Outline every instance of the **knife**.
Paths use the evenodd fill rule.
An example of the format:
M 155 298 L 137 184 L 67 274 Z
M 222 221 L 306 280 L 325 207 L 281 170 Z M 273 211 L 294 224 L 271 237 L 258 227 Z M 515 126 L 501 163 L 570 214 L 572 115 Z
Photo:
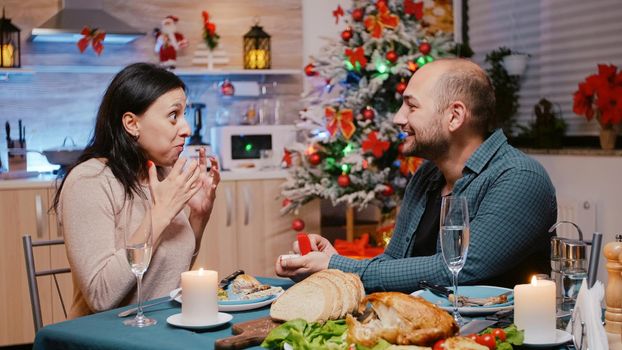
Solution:
M 224 289 L 238 276 L 245 273 L 243 270 L 238 270 L 222 279 L 219 283 L 219 288 L 223 288 Z
M 459 334 L 462 336 L 473 334 L 477 334 L 482 331 L 489 327 L 498 322 L 498 321 L 494 320 L 480 319 L 474 319 L 467 323 L 460 328 Z
M 433 293 L 434 294 L 441 297 L 448 298 L 450 294 L 454 293 L 453 292 L 447 288 L 442 286 L 438 285 L 425 281 L 420 281 L 419 284 L 419 288 L 422 289 L 426 289 Z

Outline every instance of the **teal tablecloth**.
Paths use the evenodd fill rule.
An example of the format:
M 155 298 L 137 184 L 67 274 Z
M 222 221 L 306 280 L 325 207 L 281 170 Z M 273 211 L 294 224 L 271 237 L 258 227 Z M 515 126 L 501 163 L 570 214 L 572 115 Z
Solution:
M 218 328 L 202 331 L 194 331 L 173 327 L 167 324 L 166 317 L 181 312 L 181 308 L 179 303 L 173 301 L 147 309 L 146 315 L 151 318 L 155 318 L 158 322 L 155 326 L 147 327 L 142 329 L 124 326 L 121 319 L 117 317 L 118 313 L 127 307 L 121 308 L 47 326 L 41 329 L 36 336 L 33 349 L 37 350 L 72 349 L 96 349 L 100 350 L 115 349 L 198 349 L 205 350 L 214 349 L 215 340 L 231 336 L 231 326 L 236 323 L 252 320 L 269 315 L 269 306 L 254 310 L 238 312 L 230 312 L 233 316 L 232 321 Z M 294 284 L 290 279 L 260 278 L 260 282 L 286 288 Z

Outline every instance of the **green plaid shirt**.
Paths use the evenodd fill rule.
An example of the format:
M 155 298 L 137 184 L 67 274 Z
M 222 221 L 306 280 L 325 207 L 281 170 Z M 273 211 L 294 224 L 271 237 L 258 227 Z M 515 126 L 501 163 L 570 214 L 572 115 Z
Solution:
M 497 130 L 475 151 L 465 164 L 462 177 L 454 184 L 453 195 L 466 195 L 468 201 L 470 221 L 470 244 L 465 265 L 459 276 L 460 284 L 491 283 L 509 286 L 518 283 L 527 283 L 526 275 L 550 270 L 548 228 L 556 222 L 557 208 L 554 188 L 545 170 L 539 163 L 508 144 L 505 136 L 501 130 Z M 372 259 L 356 260 L 337 255 L 331 257 L 329 268 L 335 268 L 360 275 L 368 292 L 379 291 L 400 291 L 409 293 L 418 289 L 418 281 L 423 280 L 443 285 L 450 285 L 451 278 L 440 251 L 440 243 L 437 243 L 437 253 L 430 256 L 410 257 L 410 245 L 425 209 L 428 193 L 444 184 L 442 173 L 432 162 L 426 161 L 420 167 L 407 186 L 392 238 L 384 253 Z

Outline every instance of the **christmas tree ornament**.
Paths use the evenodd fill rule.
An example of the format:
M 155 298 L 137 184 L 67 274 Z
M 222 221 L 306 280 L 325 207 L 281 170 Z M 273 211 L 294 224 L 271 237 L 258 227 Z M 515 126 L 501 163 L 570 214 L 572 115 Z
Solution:
M 340 5 L 338 5 L 338 7 L 332 12 L 334 17 L 335 17 L 335 24 L 338 24 L 341 16 L 344 16 L 344 12 Z
M 376 158 L 380 158 L 383 154 L 385 152 L 390 148 L 390 142 L 381 140 L 377 137 L 378 131 L 373 131 L 368 134 L 367 139 L 361 143 L 362 150 L 366 152 L 371 152 Z
M 420 44 L 418 48 L 422 55 L 427 55 L 430 53 L 431 49 L 431 45 L 427 42 L 424 42 Z
M 353 111 L 350 109 L 337 110 L 332 107 L 326 107 L 325 110 L 326 124 L 326 128 L 330 135 L 333 136 L 336 134 L 337 130 L 341 130 L 341 133 L 346 140 L 350 139 L 350 137 L 355 133 L 356 127 L 353 122 Z
M 363 20 L 364 14 L 365 14 L 364 9 L 361 8 L 357 8 L 352 11 L 352 19 L 357 22 L 359 22 Z
M 403 143 L 399 143 L 397 149 L 399 155 L 400 153 L 400 156 L 403 152 L 404 145 Z
M 235 89 L 233 84 L 227 79 L 225 79 L 220 85 L 220 91 L 223 96 L 227 96 L 230 97 L 234 95 L 235 93 Z
M 348 28 L 341 33 L 341 37 L 343 40 L 343 41 L 347 42 L 352 38 L 353 34 L 353 32 L 351 28 Z
M 378 11 L 378 15 L 371 15 L 366 17 L 364 23 L 367 31 L 375 38 L 382 38 L 384 29 L 390 29 L 392 30 L 396 28 L 400 21 L 399 17 L 391 13 L 386 3 L 378 1 L 376 5 Z
M 106 34 L 105 32 L 100 30 L 97 28 L 92 29 L 87 26 L 84 26 L 80 34 L 83 36 L 77 43 L 80 53 L 84 52 L 90 43 L 92 46 L 94 52 L 99 56 L 102 52 L 104 48 L 103 44 Z M 2 67 L 5 67 L 4 62 Z M 3 50 L 4 53 L 7 50 Z
M 366 106 L 361 112 L 364 119 L 369 121 L 373 120 L 375 116 L 375 112 L 370 106 Z
M 342 173 L 338 178 L 338 185 L 343 188 L 344 188 L 349 186 L 351 182 L 350 178 L 348 174 Z
M 366 67 L 368 61 L 365 55 L 364 48 L 362 47 L 358 47 L 353 50 L 349 48 L 345 49 L 345 54 L 348 58 L 349 63 L 358 71 L 360 71 Z
M 405 14 L 412 16 L 414 16 L 416 20 L 419 20 L 423 18 L 423 1 L 420 1 L 416 3 L 415 4 L 414 0 L 404 0 L 404 1 L 403 5 Z
M 313 153 L 309 155 L 308 154 L 307 160 L 308 158 L 309 163 L 315 166 L 316 166 L 321 163 L 321 156 L 317 153 Z
M 426 55 L 428 56 L 421 56 L 416 60 L 418 67 L 422 67 L 426 64 L 434 61 L 434 59 L 432 56 Z
M 281 166 L 284 168 L 288 168 L 292 166 L 292 152 L 291 152 L 285 148 L 284 151 L 284 153 L 281 162 Z
M 392 50 L 386 53 L 386 58 L 389 62 L 394 63 L 398 60 L 398 56 L 396 52 Z
M 397 84 L 395 88 L 397 93 L 401 95 L 405 90 L 407 88 L 407 84 L 406 82 L 402 80 Z
M 418 68 L 418 65 L 415 63 L 411 61 L 409 61 L 407 65 L 408 65 L 408 69 L 412 72 L 414 73 Z
M 315 76 L 318 74 L 315 70 L 315 65 L 312 63 L 310 63 L 306 65 L 304 69 L 305 75 L 309 77 L 314 76 Z
M 282 207 L 286 207 L 290 205 L 292 202 L 289 198 L 285 198 L 282 202 Z
M 388 197 L 394 194 L 395 191 L 394 190 L 393 186 L 390 184 L 385 184 L 386 188 L 381 193 L 383 196 Z
M 304 230 L 305 226 L 305 222 L 301 219 L 297 218 L 292 221 L 292 225 L 291 226 L 294 231 L 299 231 L 297 232 Z

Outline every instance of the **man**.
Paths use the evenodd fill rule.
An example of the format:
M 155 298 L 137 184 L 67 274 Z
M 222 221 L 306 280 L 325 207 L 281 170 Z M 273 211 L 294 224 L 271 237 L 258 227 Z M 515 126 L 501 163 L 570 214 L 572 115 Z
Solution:
M 508 144 L 502 130 L 497 130 L 486 139 L 487 126 L 493 116 L 495 104 L 494 92 L 490 80 L 482 69 L 472 62 L 461 59 L 445 59 L 426 64 L 413 75 L 403 95 L 403 103 L 393 120 L 407 136 L 404 140 L 403 153 L 408 156 L 419 156 L 427 159 L 408 184 L 397 220 L 393 236 L 384 254 L 368 260 L 355 260 L 340 256 L 326 239 L 317 235 L 310 235 L 313 251 L 305 256 L 277 261 L 276 270 L 278 275 L 300 280 L 312 273 L 327 268 L 334 268 L 360 275 L 367 291 L 394 291 L 411 292 L 418 289 L 418 282 L 424 280 L 443 285 L 450 285 L 450 275 L 442 257 L 438 236 L 441 197 L 451 195 L 463 195 L 467 197 L 470 220 L 470 242 L 466 263 L 459 277 L 460 284 L 487 284 L 511 287 L 518 283 L 526 283 L 533 274 L 550 271 L 548 228 L 554 224 L 557 215 L 555 191 L 545 170 L 536 162 Z

